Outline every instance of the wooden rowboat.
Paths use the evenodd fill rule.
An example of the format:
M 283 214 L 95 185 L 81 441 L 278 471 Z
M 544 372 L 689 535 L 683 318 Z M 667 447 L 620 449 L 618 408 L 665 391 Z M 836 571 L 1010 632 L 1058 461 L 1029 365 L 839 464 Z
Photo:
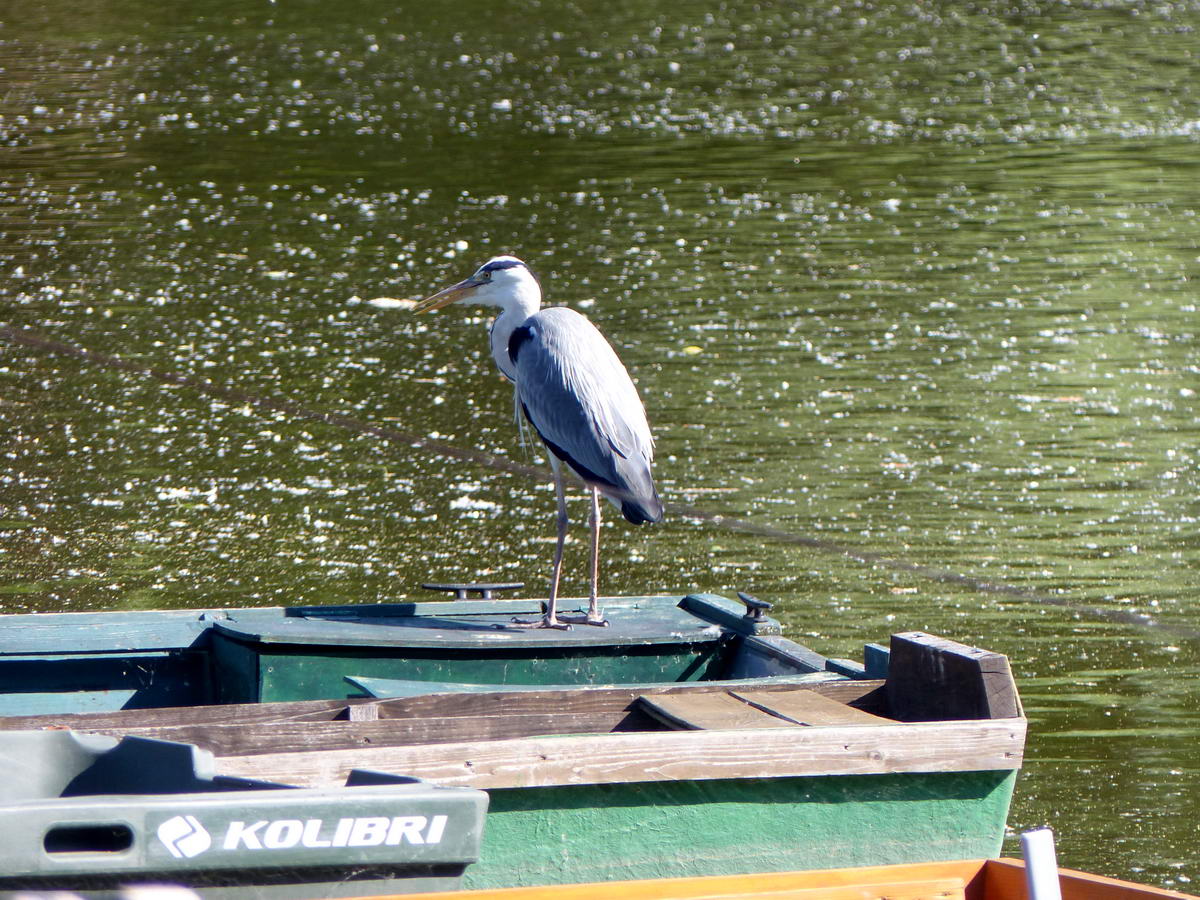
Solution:
M 877 900 L 1027 900 L 1023 861 L 1012 859 L 989 859 L 800 872 L 654 880 L 481 891 L 448 892 L 440 895 L 443 900 L 719 900 Z M 1062 900 L 1198 900 L 1195 896 L 1065 869 L 1059 869 Z M 413 894 L 375 900 L 416 900 Z
M 343 785 L 352 770 L 371 770 L 488 792 L 489 808 L 478 860 L 466 867 L 462 885 L 474 889 L 652 878 L 667 872 L 689 877 L 992 857 L 999 853 L 1017 769 L 1021 764 L 1026 724 L 1005 657 L 917 632 L 891 636 L 890 646 L 871 651 L 871 670 L 843 662 L 779 676 L 796 659 L 824 659 L 773 634 L 725 636 L 744 651 L 731 679 L 486 690 L 428 690 L 409 696 L 369 697 L 11 717 L 0 721 L 0 730 L 54 728 L 182 741 L 212 752 L 217 775 L 321 789 Z

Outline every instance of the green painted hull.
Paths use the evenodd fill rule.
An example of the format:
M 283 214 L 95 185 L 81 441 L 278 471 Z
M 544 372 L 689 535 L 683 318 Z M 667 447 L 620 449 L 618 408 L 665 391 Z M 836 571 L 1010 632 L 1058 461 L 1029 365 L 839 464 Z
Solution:
M 1016 777 L 1015 770 L 649 783 L 493 790 L 480 861 L 467 869 L 463 886 L 473 889 L 530 885 L 797 870 L 998 857 Z
M 458 654 L 411 649 L 400 652 L 350 648 L 334 651 L 282 648 L 266 645 L 253 646 L 231 641 L 216 642 L 213 659 L 225 674 L 221 702 L 284 702 L 344 696 L 350 693 L 347 676 L 425 682 L 500 685 L 535 685 L 679 682 L 721 678 L 728 660 L 715 643 L 658 647 L 557 649 L 542 653 L 464 652 Z

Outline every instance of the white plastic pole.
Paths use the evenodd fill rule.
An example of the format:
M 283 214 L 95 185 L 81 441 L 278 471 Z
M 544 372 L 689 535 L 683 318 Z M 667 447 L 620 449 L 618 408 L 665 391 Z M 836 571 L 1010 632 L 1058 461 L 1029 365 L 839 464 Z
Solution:
M 1047 826 L 1022 833 L 1020 839 L 1025 865 L 1027 892 L 1029 900 L 1061 900 L 1061 894 L 1053 831 Z

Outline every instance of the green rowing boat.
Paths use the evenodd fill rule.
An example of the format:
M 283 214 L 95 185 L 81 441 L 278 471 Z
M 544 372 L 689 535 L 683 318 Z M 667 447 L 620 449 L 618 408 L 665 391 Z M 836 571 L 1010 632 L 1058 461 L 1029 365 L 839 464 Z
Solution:
M 9 713 L 0 728 L 14 733 L 66 727 L 119 739 L 170 741 L 210 753 L 216 777 L 311 791 L 336 791 L 363 770 L 419 779 L 425 784 L 487 792 L 488 811 L 477 858 L 466 865 L 460 883 L 475 888 L 780 871 L 998 856 L 1027 726 L 1005 657 L 918 632 L 894 635 L 887 646 L 869 644 L 862 662 L 827 658 L 785 638 L 760 608 L 706 595 L 605 600 L 611 627 L 554 632 L 509 628 L 510 618 L 537 611 L 521 601 L 458 601 L 398 606 L 4 617 L 0 622 L 0 666 Z M 256 862 L 278 850 L 281 866 L 304 856 L 303 826 L 280 825 L 280 848 L 257 847 Z M 210 893 L 216 860 L 202 852 L 179 880 Z M 121 676 L 74 683 L 73 671 Z M 241 896 L 250 896 L 255 876 L 248 869 Z M 180 810 L 204 826 L 204 809 Z M 160 838 L 133 828 L 133 842 Z M 123 627 L 106 627 L 104 616 L 122 617 Z M 362 883 L 347 892 L 371 893 Z

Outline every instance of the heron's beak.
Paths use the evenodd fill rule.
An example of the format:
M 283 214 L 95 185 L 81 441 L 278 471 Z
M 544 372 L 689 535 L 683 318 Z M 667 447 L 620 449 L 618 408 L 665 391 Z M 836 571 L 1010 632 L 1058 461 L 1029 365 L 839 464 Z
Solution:
M 438 309 L 465 298 L 474 290 L 481 286 L 483 282 L 468 278 L 418 302 L 413 308 L 413 313 L 421 313 Z

